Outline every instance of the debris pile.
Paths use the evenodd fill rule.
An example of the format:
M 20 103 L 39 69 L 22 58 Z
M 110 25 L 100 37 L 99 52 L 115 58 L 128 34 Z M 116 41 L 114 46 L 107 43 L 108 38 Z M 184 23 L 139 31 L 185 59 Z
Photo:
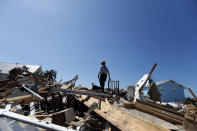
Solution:
M 144 131 L 147 130 L 155 131 L 162 130 L 186 130 L 184 129 L 192 130 L 196 128 L 197 113 L 196 100 L 190 99 L 186 99 L 186 101 L 181 103 L 167 103 L 161 102 L 160 95 L 155 83 L 151 78 L 151 75 L 157 65 L 155 64 L 149 73 L 144 75 L 137 83 L 135 86 L 129 86 L 127 90 L 119 89 L 119 81 L 112 81 L 108 82 L 108 87 L 103 93 L 99 86 L 97 86 L 93 83 L 91 89 L 81 86 L 76 86 L 76 81 L 79 79 L 77 74 L 73 79 L 63 82 L 61 79 L 58 83 L 56 80 L 56 71 L 54 70 L 47 71 L 43 73 L 36 73 L 32 72 L 25 66 L 15 68 L 9 71 L 9 74 L 6 79 L 0 80 L 0 129 L 11 130 L 63 130 L 61 131 L 70 130 L 94 130 L 98 131 L 105 130 L 114 130 L 112 131 L 123 130 L 127 131 L 132 130 Z M 149 90 L 150 97 L 145 97 L 142 90 L 148 82 L 151 87 Z
M 12 126 L 14 124 L 6 124 L 6 121 L 10 121 L 14 123 L 21 123 L 31 124 L 27 127 L 34 125 L 37 129 L 41 128 L 49 130 L 89 130 L 87 129 L 96 130 L 101 130 L 105 128 L 104 121 L 101 117 L 91 114 L 96 109 L 98 105 L 95 103 L 89 108 L 82 103 L 78 99 L 79 95 L 75 94 L 87 94 L 94 96 L 101 96 L 105 94 L 92 92 L 81 91 L 88 88 L 75 88 L 75 84 L 78 78 L 78 74 L 71 80 L 64 82 L 58 81 L 60 82 L 55 82 L 56 74 L 54 70 L 50 71 L 46 71 L 43 75 L 35 74 L 30 72 L 26 66 L 19 68 L 15 68 L 10 71 L 8 77 L 4 80 L 0 80 L 0 121 L 4 121 L 5 126 L 8 128 L 17 129 L 16 125 Z M 26 130 L 26 126 L 20 126 L 20 129 Z M 1 124 L 0 128 L 3 126 Z

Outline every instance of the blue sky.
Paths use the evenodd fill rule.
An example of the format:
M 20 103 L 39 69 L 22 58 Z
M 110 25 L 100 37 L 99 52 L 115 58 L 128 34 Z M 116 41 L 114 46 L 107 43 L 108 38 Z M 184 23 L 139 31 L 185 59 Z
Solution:
M 120 80 L 120 84 L 121 88 L 125 88 L 129 85 L 134 85 L 146 72 L 147 74 L 155 62 L 159 63 L 153 74 L 153 80 L 158 81 L 172 79 L 190 88 L 197 94 L 196 80 L 197 66 L 197 54 L 196 50 L 197 44 L 197 0 L 49 0 L 0 0 L 0 42 L 1 46 L 0 57 L 0 61 L 17 63 L 42 65 L 43 70 L 50 69 L 56 69 L 58 72 L 58 79 L 69 80 L 77 74 L 79 75 L 79 79 L 77 83 L 85 86 L 90 87 L 92 82 L 99 84 L 97 77 L 101 60 L 105 60 L 110 71 L 112 80 Z

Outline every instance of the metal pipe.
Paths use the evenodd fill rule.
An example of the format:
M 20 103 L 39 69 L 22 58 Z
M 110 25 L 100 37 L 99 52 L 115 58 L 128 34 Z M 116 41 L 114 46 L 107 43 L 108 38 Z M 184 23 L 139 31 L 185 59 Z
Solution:
M 45 99 L 38 94 L 26 87 L 25 84 L 22 84 L 23 89 L 24 88 L 35 96 L 42 100 L 43 100 Z
M 99 93 L 98 93 L 87 91 L 74 90 L 66 89 L 58 88 L 60 89 L 51 89 L 55 91 L 59 91 L 69 94 L 78 94 L 92 96 L 97 96 L 106 97 L 110 97 L 110 95 L 109 94 Z
M 29 124 L 30 124 L 43 128 L 55 131 L 74 131 L 73 129 L 64 127 L 50 123 L 46 122 L 30 117 L 29 117 L 15 113 L 7 111 L 3 109 L 0 109 L 0 116 L 5 117 L 16 120 L 22 122 Z

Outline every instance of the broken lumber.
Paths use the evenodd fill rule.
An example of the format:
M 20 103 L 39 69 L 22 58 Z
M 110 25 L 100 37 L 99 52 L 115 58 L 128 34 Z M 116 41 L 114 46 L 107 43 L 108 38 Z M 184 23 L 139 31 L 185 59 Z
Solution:
M 196 96 L 190 88 L 188 88 L 189 92 L 191 93 L 195 100 L 197 100 L 197 97 Z
M 94 110 L 96 113 L 109 122 L 113 125 L 121 130 L 126 131 L 134 130 L 141 131 L 156 131 L 160 130 L 162 131 L 166 131 L 168 130 L 164 128 L 149 122 L 138 118 L 120 110 L 112 106 L 107 104 L 103 101 L 101 101 L 101 108 L 99 111 L 98 109 Z M 89 107 L 95 102 L 99 101 L 98 100 L 92 97 L 90 97 L 89 100 L 85 101 L 84 104 Z M 87 96 L 83 95 L 79 99 L 78 97 L 79 101 L 81 101 L 85 100 Z
M 183 125 L 184 118 L 184 114 L 179 112 L 177 112 L 161 106 L 159 106 L 156 104 L 145 102 L 138 100 L 137 101 L 134 105 L 133 103 L 128 104 L 124 104 L 125 107 L 132 107 L 136 108 L 136 109 L 147 113 L 155 116 L 170 122 L 178 124 Z
M 168 121 L 174 123 L 178 124 L 183 125 L 183 120 L 180 120 L 176 118 L 172 117 L 160 112 L 157 112 L 153 110 L 146 108 L 143 107 L 138 105 L 135 105 L 135 108 L 139 110 L 150 114 L 156 116 L 160 118 Z
M 0 99 L 0 104 L 3 104 L 5 102 L 15 102 L 24 100 L 35 97 L 31 94 L 28 95 L 26 95 L 15 97 L 9 98 L 1 100 Z

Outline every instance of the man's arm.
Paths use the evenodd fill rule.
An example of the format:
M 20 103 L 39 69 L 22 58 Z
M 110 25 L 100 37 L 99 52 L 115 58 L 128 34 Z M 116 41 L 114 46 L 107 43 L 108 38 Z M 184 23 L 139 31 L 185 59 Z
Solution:
M 98 74 L 98 80 L 100 78 L 101 72 L 101 67 Z
M 110 74 L 108 68 L 106 66 L 107 75 L 108 73 L 109 80 L 111 80 Z
M 98 74 L 98 80 L 100 76 L 100 71 Z

